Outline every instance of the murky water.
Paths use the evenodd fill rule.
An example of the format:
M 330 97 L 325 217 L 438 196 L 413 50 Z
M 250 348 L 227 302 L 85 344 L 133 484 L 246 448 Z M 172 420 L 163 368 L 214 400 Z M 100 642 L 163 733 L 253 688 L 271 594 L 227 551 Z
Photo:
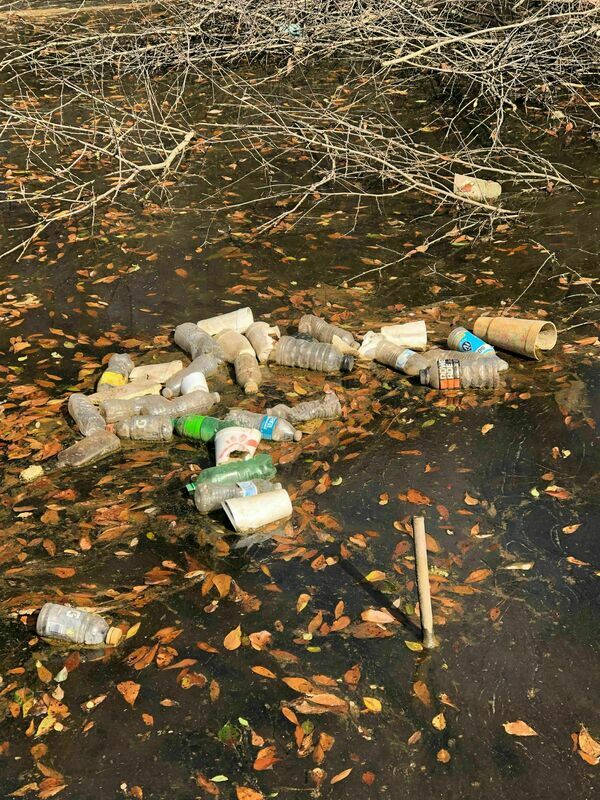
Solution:
M 0 261 L 5 451 L 0 558 L 5 576 L 0 592 L 0 787 L 6 796 L 30 783 L 30 796 L 61 786 L 59 797 L 231 798 L 240 785 L 274 796 L 374 797 L 559 797 L 570 791 L 591 799 L 597 770 L 573 752 L 571 736 L 583 724 L 599 739 L 597 493 L 598 350 L 591 318 L 597 307 L 598 183 L 586 178 L 581 194 L 543 194 L 531 200 L 533 214 L 486 242 L 443 248 L 353 281 L 358 273 L 396 258 L 417 241 L 430 222 L 414 220 L 425 211 L 413 199 L 376 208 L 321 207 L 290 228 L 255 238 L 250 234 L 271 209 L 260 207 L 209 218 L 198 206 L 195 184 L 175 194 L 171 209 L 124 210 L 103 215 L 91 237 L 83 223 L 52 232 L 20 261 Z M 80 472 L 53 472 L 52 444 L 75 441 L 63 401 L 72 386 L 91 391 L 105 356 L 123 347 L 138 360 L 176 357 L 168 336 L 174 325 L 250 304 L 257 315 L 292 330 L 300 315 L 313 310 L 359 333 L 413 313 L 426 320 L 432 341 L 441 343 L 455 322 L 465 323 L 502 303 L 553 319 L 561 331 L 557 349 L 538 364 L 511 355 L 507 386 L 497 394 L 446 398 L 382 367 L 360 368 L 344 379 L 271 367 L 257 400 L 243 402 L 253 409 L 316 394 L 327 381 L 344 400 L 344 417 L 304 436 L 303 442 L 270 449 L 295 503 L 294 527 L 250 550 L 228 550 L 234 543 L 219 515 L 207 520 L 196 514 L 182 491 L 192 465 L 208 466 L 210 451 L 178 440 L 169 446 L 125 446 L 121 454 Z M 52 730 L 38 732 L 57 682 L 44 683 L 38 661 L 55 677 L 68 654 L 34 639 L 31 613 L 49 598 L 95 607 L 140 630 L 120 648 L 97 659 L 81 650 L 81 664 L 72 661 Z M 424 507 L 432 545 L 434 609 L 441 647 L 429 655 L 408 648 L 419 639 L 408 519 Z M 302 734 L 280 709 L 299 695 L 281 680 L 295 675 L 346 701 L 345 713 L 297 714 Z M 598 171 L 591 144 L 576 136 L 547 144 L 584 173 Z M 361 612 L 384 608 L 397 617 L 377 638 L 360 638 Z M 267 630 L 272 637 L 266 645 L 244 638 L 240 649 L 226 650 L 222 640 L 239 625 L 244 636 Z M 49 474 L 31 486 L 22 486 L 17 476 L 40 455 Z M 221 413 L 241 397 L 225 373 L 213 385 L 222 395 Z M 210 573 L 230 575 L 236 584 L 224 598 L 203 577 Z M 162 645 L 142 670 L 127 662 L 133 650 Z M 508 736 L 502 724 L 523 719 L 539 736 Z M 277 759 L 268 769 L 256 769 L 257 752 L 272 745 Z M 527 288 L 545 256 L 536 242 L 556 252 L 556 260 Z M 141 685 L 132 707 L 116 687 L 126 680 Z M 212 169 L 225 172 L 235 154 L 217 151 Z M 322 758 L 315 746 L 324 733 L 336 738 Z M 414 695 L 417 680 L 429 687 L 429 706 Z M 36 702 L 23 716 L 23 688 L 33 691 Z M 410 488 L 423 494 L 425 507 L 408 501 Z M 361 667 L 357 685 L 344 676 L 355 664 Z M 386 574 L 379 582 L 366 578 L 376 569 Z M 310 595 L 305 608 L 296 610 L 301 594 Z M 91 710 L 85 703 L 106 694 Z

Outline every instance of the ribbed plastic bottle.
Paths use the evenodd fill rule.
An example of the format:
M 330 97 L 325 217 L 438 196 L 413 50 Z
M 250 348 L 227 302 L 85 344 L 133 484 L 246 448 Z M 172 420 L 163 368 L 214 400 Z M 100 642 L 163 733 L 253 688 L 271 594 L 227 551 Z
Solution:
M 238 423 L 231 421 L 218 419 L 213 417 L 201 415 L 189 415 L 175 420 L 175 429 L 176 433 L 191 440 L 207 442 L 213 440 L 216 433 L 223 428 L 232 427 L 236 427 Z
M 185 395 L 177 397 L 170 401 L 167 412 L 169 416 L 173 419 L 193 414 L 205 414 L 216 404 L 220 401 L 220 395 L 216 392 L 206 392 L 201 390 L 197 390 Z
M 236 383 L 241 386 L 246 394 L 256 394 L 262 382 L 262 374 L 258 362 L 254 353 L 250 354 L 245 352 L 239 354 L 235 359 L 234 364 L 234 368 L 236 379 Z
M 205 377 L 209 377 L 217 372 L 222 361 L 222 359 L 207 353 L 198 356 L 186 367 L 167 380 L 161 394 L 166 398 L 170 399 L 179 395 L 181 391 L 181 382 L 187 375 L 196 372 L 201 372 Z
M 419 375 L 421 369 L 426 368 L 429 364 L 428 360 L 423 355 L 409 349 L 381 340 L 376 347 L 374 355 L 375 360 L 392 368 L 411 376 Z
M 352 355 L 341 353 L 329 344 L 309 342 L 293 338 L 294 337 L 285 336 L 280 339 L 273 352 L 272 358 L 278 365 L 308 369 L 325 372 L 350 372 L 354 365 L 354 359 Z
M 118 628 L 110 626 L 101 616 L 66 605 L 47 603 L 40 610 L 36 625 L 36 633 L 43 638 L 90 646 L 98 645 L 117 646 L 122 638 L 122 631 Z
M 177 345 L 189 355 L 192 360 L 203 354 L 209 354 L 222 359 L 222 353 L 218 344 L 208 333 L 199 329 L 195 323 L 184 323 L 177 326 L 174 331 L 174 340 Z
M 127 383 L 130 372 L 134 367 L 134 363 L 130 357 L 126 354 L 112 354 L 109 359 L 106 370 L 100 378 L 97 385 L 99 388 L 103 386 L 121 386 Z
M 341 417 L 342 413 L 341 404 L 337 395 L 333 392 L 328 392 L 321 399 L 302 402 L 292 407 L 283 404 L 279 404 L 271 408 L 267 409 L 267 414 L 279 417 L 288 421 L 293 425 L 298 424 L 314 419 L 333 419 Z
M 227 328 L 216 335 L 215 339 L 221 348 L 224 359 L 229 363 L 234 364 L 237 356 L 244 353 L 251 355 L 256 358 L 255 351 L 250 342 L 244 335 L 236 331 Z
M 231 420 L 241 426 L 251 428 L 255 428 L 259 430 L 263 439 L 275 441 L 300 441 L 302 437 L 302 433 L 294 428 L 292 424 L 285 419 L 270 415 L 253 412 L 238 408 L 235 408 L 230 410 L 226 416 L 226 420 Z
M 267 323 L 263 321 L 259 321 L 252 324 L 246 331 L 245 336 L 250 342 L 260 363 L 266 363 L 275 345 L 276 341 L 280 336 L 280 329 L 276 326 L 271 326 Z
M 170 417 L 162 415 L 152 416 L 141 415 L 118 421 L 115 426 L 115 433 L 121 438 L 142 441 L 160 441 L 167 442 L 172 440 L 173 436 L 173 423 Z
M 358 344 L 351 333 L 340 327 L 329 323 L 325 320 L 314 315 L 304 315 L 300 320 L 298 326 L 299 333 L 309 334 L 319 341 L 331 344 L 336 336 L 348 346 L 354 349 L 358 348 Z
M 171 413 L 171 404 L 167 399 L 156 395 L 152 395 L 124 400 L 116 399 L 108 399 L 101 402 L 100 409 L 107 423 L 113 423 L 123 419 L 128 419 L 135 416 L 140 415 L 152 416 Z
M 465 352 L 435 348 L 419 354 L 427 360 L 427 366 L 431 366 L 437 361 L 441 359 L 451 359 L 458 360 L 462 366 L 467 366 L 471 364 L 482 357 L 479 353 Z M 485 354 L 485 358 L 496 365 L 499 373 L 509 368 L 508 362 L 502 359 L 495 354 Z
M 196 482 L 187 485 L 188 492 L 193 492 L 198 483 L 235 483 L 253 480 L 260 478 L 269 480 L 275 476 L 276 470 L 269 454 L 259 454 L 245 461 L 232 461 L 218 466 L 205 469 L 200 473 Z
M 198 511 L 204 515 L 220 508 L 223 501 L 235 497 L 245 497 L 277 490 L 282 488 L 280 483 L 273 483 L 267 480 L 258 479 L 251 481 L 244 481 L 237 483 L 226 484 L 212 483 L 198 483 L 194 492 L 194 502 Z
M 104 430 L 106 426 L 106 422 L 94 404 L 90 402 L 86 396 L 80 393 L 70 395 L 68 402 L 68 410 L 78 429 L 83 436 L 88 436 L 92 433 L 99 430 Z
M 99 430 L 92 433 L 59 453 L 57 459 L 59 467 L 77 467 L 97 461 L 121 449 L 121 441 L 117 436 L 106 430 Z
M 437 389 L 469 388 L 496 389 L 500 384 L 498 364 L 488 356 L 482 355 L 467 364 L 461 364 L 459 360 L 455 358 L 440 359 L 430 366 L 420 371 L 420 383 Z M 454 366 L 453 373 L 450 377 L 450 366 Z

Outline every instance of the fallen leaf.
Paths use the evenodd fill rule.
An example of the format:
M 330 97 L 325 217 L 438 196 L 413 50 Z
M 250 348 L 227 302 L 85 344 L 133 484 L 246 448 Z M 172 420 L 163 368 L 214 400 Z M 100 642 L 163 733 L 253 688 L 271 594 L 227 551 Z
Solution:
M 67 579 L 75 575 L 76 571 L 73 567 L 56 567 L 52 569 L 51 568 L 50 572 L 62 579 Z
M 423 704 L 427 706 L 431 706 L 431 695 L 427 686 L 425 682 L 421 681 L 416 681 L 413 685 L 412 689 L 414 693 Z
M 386 579 L 386 573 L 379 570 L 373 570 L 366 575 L 365 578 L 368 582 L 377 582 Z
M 449 752 L 445 749 L 441 748 L 438 752 L 436 756 L 437 760 L 442 763 L 447 763 L 451 760 L 451 756 Z
M 226 649 L 231 651 L 235 650 L 239 648 L 241 644 L 242 633 L 241 632 L 241 626 L 238 626 L 234 629 L 224 638 L 223 645 Z
M 422 643 L 413 641 L 405 640 L 405 644 L 408 649 L 415 652 L 419 652 L 423 651 L 423 647 Z
M 237 800 L 264 800 L 264 796 L 262 793 L 248 787 L 236 787 L 236 794 Z
M 251 670 L 256 674 L 260 676 L 272 679 L 275 679 L 276 677 L 275 673 L 263 666 L 258 665 L 252 667 Z
M 479 500 L 475 498 L 468 494 L 468 492 L 465 492 L 464 499 L 465 504 L 472 506 L 479 504 Z
M 427 496 L 418 490 L 411 488 L 406 492 L 407 501 L 410 503 L 420 505 L 431 505 L 432 503 L 431 499 Z
M 582 751 L 594 759 L 600 759 L 600 743 L 593 738 L 585 727 L 581 726 L 580 732 L 578 735 L 578 745 L 581 751 Z
M 472 571 L 469 575 L 465 580 L 466 585 L 467 584 L 479 582 L 484 580 L 492 574 L 492 570 L 486 568 L 483 568 Z
M 337 774 L 330 780 L 330 784 L 334 784 L 339 782 L 343 780 L 349 776 L 353 769 L 354 768 L 349 768 Z
M 274 764 L 280 760 L 276 754 L 276 747 L 272 745 L 258 750 L 253 766 L 254 770 L 261 771 L 271 768 Z
M 446 727 L 445 713 L 441 712 L 432 719 L 432 723 L 433 727 L 440 731 L 444 730 Z
M 376 698 L 368 697 L 364 697 L 363 700 L 365 707 L 370 711 L 374 713 L 380 713 L 382 709 L 382 705 L 380 701 Z
M 566 534 L 571 534 L 577 531 L 578 529 L 581 525 L 581 523 L 577 523 L 579 524 L 574 524 L 566 526 L 562 528 L 562 532 Z
M 298 614 L 306 607 L 312 597 L 308 594 L 304 593 L 299 595 L 296 605 L 296 610 Z
M 516 720 L 518 721 L 504 723 L 503 726 L 506 732 L 511 735 L 518 736 L 538 736 L 537 732 L 522 720 Z
M 47 683 L 52 680 L 52 674 L 39 660 L 36 664 L 36 668 L 39 679 L 44 683 Z
M 362 774 L 361 778 L 362 782 L 369 786 L 371 786 L 375 780 L 376 776 L 374 772 L 368 771 L 367 771 Z
M 314 687 L 312 683 L 304 678 L 300 677 L 287 677 L 282 679 L 283 682 L 293 690 L 297 692 L 304 693 L 309 693 L 313 691 Z
M 116 688 L 121 694 L 127 703 L 133 706 L 140 690 L 140 684 L 130 681 L 125 681 L 118 684 Z
M 484 436 L 490 431 L 494 428 L 494 425 L 490 423 L 486 423 L 488 424 L 483 425 L 481 429 L 481 432 Z
M 397 621 L 393 615 L 388 611 L 384 609 L 379 610 L 377 609 L 367 609 L 361 613 L 361 617 L 364 621 L 382 624 L 396 623 Z

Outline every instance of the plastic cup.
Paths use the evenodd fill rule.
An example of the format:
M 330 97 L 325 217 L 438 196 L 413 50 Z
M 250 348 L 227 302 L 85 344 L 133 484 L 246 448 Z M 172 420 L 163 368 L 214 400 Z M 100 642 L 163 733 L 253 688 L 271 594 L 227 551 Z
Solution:
M 259 429 L 233 426 L 221 429 L 215 434 L 215 453 L 217 466 L 226 463 L 233 461 L 245 461 L 253 457 L 261 439 L 261 434 Z
M 289 519 L 293 512 L 290 496 L 285 489 L 280 490 L 259 494 L 254 496 L 233 498 L 223 501 L 222 506 L 235 531 L 239 533 L 249 533 L 272 523 Z

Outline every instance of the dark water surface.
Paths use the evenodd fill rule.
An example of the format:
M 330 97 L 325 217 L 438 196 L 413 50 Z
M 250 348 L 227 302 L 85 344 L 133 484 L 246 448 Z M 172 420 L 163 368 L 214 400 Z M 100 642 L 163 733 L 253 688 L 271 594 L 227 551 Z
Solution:
M 51 232 L 20 261 L 0 261 L 4 476 L 0 525 L 0 794 L 34 797 L 61 786 L 61 799 L 235 797 L 237 785 L 277 797 L 370 798 L 551 798 L 596 796 L 599 769 L 573 752 L 571 735 L 585 726 L 600 740 L 598 645 L 600 560 L 597 483 L 598 362 L 597 327 L 589 323 L 598 307 L 598 183 L 585 178 L 581 193 L 542 194 L 531 199 L 532 214 L 486 241 L 437 249 L 381 273 L 350 279 L 416 244 L 429 222 L 413 221 L 428 209 L 412 199 L 380 209 L 322 206 L 289 229 L 251 236 L 270 210 L 254 206 L 210 219 L 195 204 L 195 182 L 177 193 L 170 209 L 121 210 L 101 217 L 91 238 L 83 223 Z M 250 304 L 256 316 L 293 330 L 301 314 L 315 311 L 360 334 L 387 322 L 425 318 L 432 342 L 442 342 L 453 325 L 517 301 L 546 257 L 537 242 L 557 254 L 511 310 L 551 318 L 560 330 L 557 348 L 540 363 L 507 354 L 510 367 L 503 391 L 447 398 L 381 366 L 361 366 L 346 378 L 267 368 L 259 397 L 244 400 L 225 372 L 210 385 L 223 394 L 216 415 L 237 402 L 257 411 L 283 398 L 292 403 L 318 393 L 326 382 L 340 392 L 345 417 L 306 434 L 300 445 L 260 446 L 282 460 L 277 476 L 294 496 L 294 524 L 259 546 L 238 550 L 221 517 L 199 517 L 182 492 L 192 465 L 208 466 L 209 450 L 179 440 L 164 446 L 126 444 L 121 454 L 77 472 L 53 470 L 52 444 L 76 441 L 63 402 L 73 386 L 90 392 L 109 353 L 125 348 L 137 362 L 181 357 L 168 338 L 173 326 Z M 124 645 L 98 659 L 85 651 L 62 685 L 65 698 L 50 705 L 56 681 L 44 682 L 38 662 L 56 676 L 69 654 L 37 640 L 31 627 L 35 610 L 51 598 L 99 609 L 118 622 L 141 627 Z M 424 508 L 433 543 L 432 582 L 440 648 L 429 655 L 405 645 L 419 640 L 408 517 Z M 294 725 L 280 707 L 300 696 L 281 679 L 297 675 L 346 700 L 346 713 L 296 714 L 306 737 L 298 749 Z M 576 135 L 569 141 L 537 141 L 586 175 L 598 173 L 592 145 Z M 383 638 L 358 638 L 356 625 L 367 608 L 388 609 L 398 618 Z M 158 660 L 138 671 L 126 661 L 136 648 L 153 646 L 157 630 L 174 627 L 181 632 L 171 642 L 164 632 Z M 273 640 L 260 651 L 245 637 L 240 648 L 229 652 L 222 640 L 240 624 L 243 635 L 268 630 Z M 223 599 L 202 577 L 210 573 L 230 575 L 237 585 Z M 24 487 L 18 473 L 31 463 L 44 463 L 47 475 Z M 269 769 L 255 769 L 258 751 L 273 745 L 278 759 Z M 116 687 L 126 680 L 141 685 L 134 706 L 128 705 Z M 524 720 L 538 736 L 510 736 L 503 723 Z M 225 174 L 235 155 L 223 152 L 207 168 Z M 323 733 L 336 739 L 321 761 L 315 747 Z M 419 701 L 412 687 L 418 680 L 427 684 L 431 705 Z M 51 705 L 58 725 L 36 735 Z M 357 663 L 362 674 L 356 687 L 342 677 Z M 227 722 L 236 727 L 230 744 L 217 734 Z M 409 502 L 409 489 L 425 494 L 426 507 Z M 189 674 L 204 674 L 207 685 L 189 685 Z M 380 700 L 381 712 L 369 710 L 363 698 Z M 104 694 L 106 698 L 90 711 L 81 705 Z M 346 615 L 352 624 L 335 631 L 335 620 Z M 311 600 L 298 612 L 296 602 L 306 592 Z M 376 569 L 386 574 L 380 582 L 366 579 Z M 331 784 L 331 778 L 351 768 L 347 778 Z M 257 666 L 270 670 L 271 678 L 250 671 Z

